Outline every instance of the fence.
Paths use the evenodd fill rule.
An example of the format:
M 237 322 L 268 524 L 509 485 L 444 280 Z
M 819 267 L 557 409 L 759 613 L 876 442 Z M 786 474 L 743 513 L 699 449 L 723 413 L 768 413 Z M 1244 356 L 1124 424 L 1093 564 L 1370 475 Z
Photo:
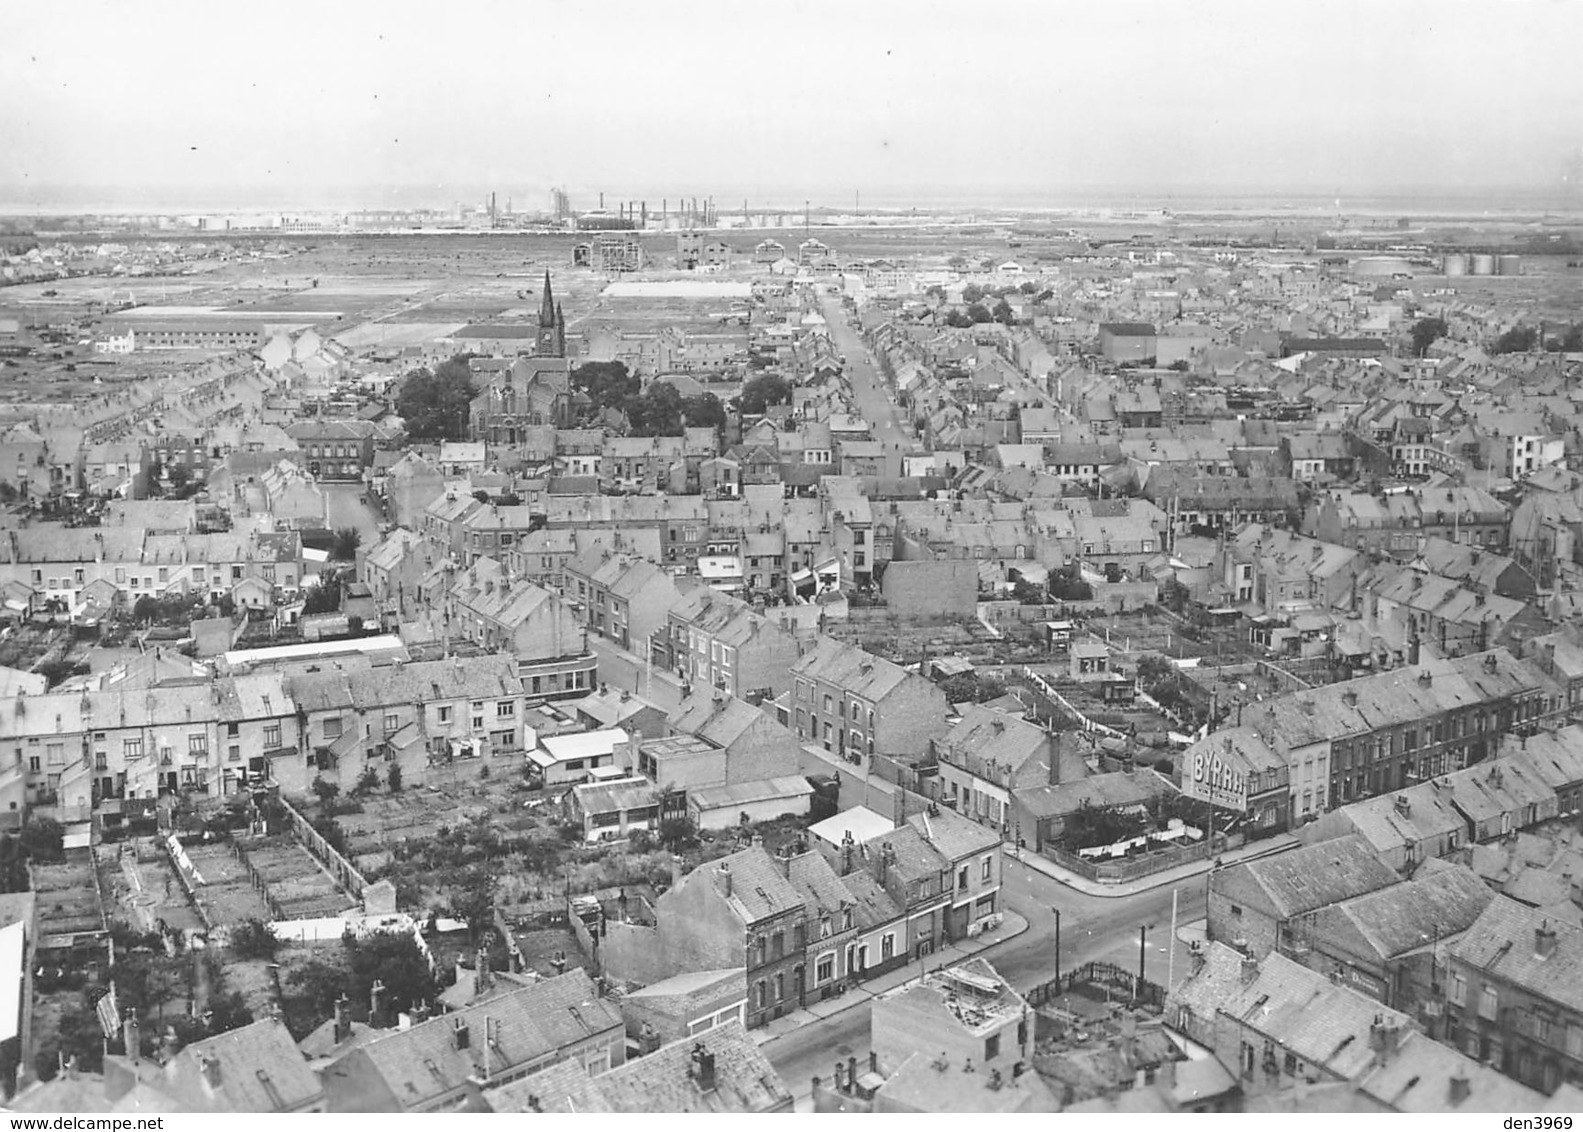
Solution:
M 1094 861 L 1047 844 L 1040 848 L 1040 853 L 1063 867 L 1095 883 L 1108 884 L 1122 884 L 1185 864 L 1210 858 L 1212 854 L 1209 841 L 1205 840 L 1194 845 L 1149 852 L 1122 860 Z M 1215 853 L 1242 845 L 1243 835 L 1221 836 L 1217 834 Z
M 1167 993 L 1164 988 L 1114 964 L 1101 961 L 1092 961 L 1034 988 L 1025 996 L 1030 1005 L 1039 1008 L 1066 993 L 1087 993 L 1086 997 L 1097 997 L 1097 992 L 1103 993 L 1106 1002 L 1114 998 L 1162 1010 Z
M 1126 733 L 1092 719 L 1079 710 L 1031 668 L 1024 666 L 1018 672 L 1021 682 L 1045 699 L 1054 712 L 1075 723 L 1084 731 L 1096 732 L 1116 738 L 1127 739 Z
M 277 800 L 285 810 L 291 822 L 294 836 L 319 860 L 354 897 L 360 901 L 367 881 L 353 865 L 328 843 L 326 839 L 311 825 L 307 818 L 296 810 L 283 796 Z

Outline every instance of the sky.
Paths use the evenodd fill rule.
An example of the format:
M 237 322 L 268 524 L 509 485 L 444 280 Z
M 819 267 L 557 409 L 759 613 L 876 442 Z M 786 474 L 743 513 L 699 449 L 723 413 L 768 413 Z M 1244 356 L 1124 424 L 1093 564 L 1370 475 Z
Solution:
M 1147 198 L 1208 192 L 1346 194 L 1505 189 L 1557 192 L 1583 172 L 1583 0 L 1006 0 L 988 5 L 916 0 L 690 0 L 686 3 L 468 2 L 62 2 L 5 5 L 0 45 L 0 203 L 102 198 L 130 203 L 203 197 L 378 206 L 472 200 L 492 188 L 522 208 L 544 208 L 550 185 L 566 185 L 576 206 L 685 193 L 730 202 L 833 205 L 1067 194 L 1097 187 Z

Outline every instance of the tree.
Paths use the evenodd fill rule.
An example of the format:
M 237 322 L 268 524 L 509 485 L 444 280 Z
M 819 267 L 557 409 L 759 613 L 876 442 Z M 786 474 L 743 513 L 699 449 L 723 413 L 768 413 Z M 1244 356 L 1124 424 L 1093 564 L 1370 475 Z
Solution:
M 629 373 L 626 365 L 618 361 L 605 362 L 587 362 L 573 370 L 570 377 L 572 388 L 588 396 L 596 412 L 611 408 L 622 410 L 628 401 L 638 396 L 641 390 L 641 379 Z
M 1069 566 L 1050 573 L 1048 587 L 1051 597 L 1058 601 L 1084 601 L 1091 600 L 1093 596 L 1092 587 L 1082 579 L 1079 570 L 1074 566 Z
M 272 960 L 280 943 L 270 924 L 256 917 L 252 917 L 243 921 L 230 931 L 229 946 L 232 953 L 239 958 Z
M 1016 320 L 1015 312 L 1009 303 L 1005 298 L 1000 298 L 995 304 L 992 311 L 994 321 L 1007 325 L 1013 325 Z
M 402 788 L 402 783 L 403 779 L 401 767 L 397 764 L 393 763 L 390 767 L 387 778 L 389 791 L 392 793 L 399 793 Z
M 350 561 L 354 560 L 362 538 L 361 532 L 356 527 L 343 527 L 337 529 L 334 534 L 334 541 L 332 547 L 332 558 L 343 561 Z
M 189 469 L 183 464 L 171 464 L 166 467 L 165 480 L 171 492 L 178 495 L 184 492 L 192 478 Z
M 452 914 L 467 923 L 472 942 L 476 944 L 482 934 L 493 925 L 495 880 L 487 871 L 481 868 L 469 869 L 461 878 L 451 881 L 449 903 Z
M 354 793 L 365 794 L 377 789 L 380 783 L 379 775 L 373 766 L 367 766 L 360 776 L 354 788 Z
M 944 302 L 946 297 L 946 293 L 943 287 L 937 284 L 933 284 L 926 288 L 925 296 L 937 302 Z
M 995 678 L 984 676 L 972 670 L 955 674 L 941 681 L 939 686 L 951 703 L 981 703 L 997 698 L 1006 693 L 1005 685 Z
M 1437 317 L 1425 317 L 1414 324 L 1412 331 L 1412 347 L 1414 356 L 1423 357 L 1431 345 L 1439 339 L 1446 336 L 1448 329 L 1444 319 Z
M 137 599 L 133 606 L 132 613 L 134 620 L 144 623 L 151 623 L 159 614 L 159 602 L 150 595 L 145 594 Z
M 471 401 L 477 394 L 476 384 L 466 359 L 459 356 L 439 365 L 433 372 L 422 368 L 410 372 L 403 378 L 396 402 L 396 410 L 405 422 L 409 438 L 420 440 L 456 440 L 466 436 Z
M 1497 341 L 1494 350 L 1496 354 L 1527 352 L 1535 348 L 1539 334 L 1536 328 L 1518 325 L 1503 333 Z
M 321 576 L 320 580 L 304 592 L 304 615 L 337 612 L 341 602 L 341 589 L 339 577 L 332 573 Z
M 968 306 L 966 313 L 971 323 L 977 324 L 986 323 L 993 319 L 990 311 L 982 302 L 975 302 Z
M 739 403 L 742 414 L 756 416 L 764 414 L 768 406 L 790 402 L 791 389 L 786 380 L 777 374 L 762 374 L 747 382 L 741 393 Z
M 316 776 L 311 784 L 311 788 L 321 804 L 328 811 L 333 811 L 335 802 L 340 793 L 340 784 Z
M 372 985 L 376 979 L 384 983 L 386 1008 L 391 1014 L 410 1011 L 419 1003 L 432 1002 L 438 993 L 439 987 L 427 959 L 420 951 L 410 933 L 376 933 L 359 940 L 354 940 L 350 948 L 350 973 L 344 984 L 344 991 L 353 1002 L 369 1003 Z
M 682 399 L 677 389 L 669 383 L 653 382 L 643 394 L 627 403 L 626 409 L 631 434 L 635 436 L 676 436 L 682 434 Z
M 974 323 L 973 319 L 959 308 L 952 307 L 944 316 L 945 324 L 950 327 L 959 328 L 971 327 Z
M 983 288 L 976 284 L 968 284 L 963 288 L 961 297 L 963 302 L 970 305 L 978 302 L 983 299 L 985 292 Z
M 689 427 L 706 427 L 718 430 L 724 428 L 727 422 L 727 415 L 724 407 L 716 395 L 709 391 L 683 399 L 681 407 L 685 425 Z

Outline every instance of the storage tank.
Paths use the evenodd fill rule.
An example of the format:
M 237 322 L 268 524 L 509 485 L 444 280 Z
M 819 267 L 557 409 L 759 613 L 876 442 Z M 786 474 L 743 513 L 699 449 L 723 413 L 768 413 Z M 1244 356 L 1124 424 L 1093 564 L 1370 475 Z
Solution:
M 1495 270 L 1495 256 L 1488 254 L 1475 254 L 1472 258 L 1472 274 L 1479 276 L 1493 275 Z
M 1517 276 L 1522 274 L 1522 261 L 1520 255 L 1512 254 L 1506 254 L 1498 256 L 1497 263 L 1498 274 L 1505 276 Z
M 1447 276 L 1464 276 L 1467 272 L 1467 256 L 1460 254 L 1450 254 L 1444 257 L 1443 274 Z

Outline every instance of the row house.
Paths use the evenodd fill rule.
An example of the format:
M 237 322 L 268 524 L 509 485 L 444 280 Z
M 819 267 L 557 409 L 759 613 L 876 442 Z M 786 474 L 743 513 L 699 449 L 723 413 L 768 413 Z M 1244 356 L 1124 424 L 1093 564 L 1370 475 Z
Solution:
M 690 687 L 718 689 L 735 698 L 759 691 L 773 698 L 791 687 L 790 667 L 799 657 L 798 643 L 791 635 L 743 602 L 702 585 L 681 596 L 667 613 L 668 664 Z
M 1290 765 L 1294 819 L 1439 776 L 1483 760 L 1492 753 L 1501 736 L 1509 732 L 1531 732 L 1550 709 L 1555 690 L 1540 672 L 1501 649 L 1452 660 L 1437 661 L 1274 697 L 1248 708 L 1244 718 Z
M 1299 498 L 1294 481 L 1275 477 L 1254 479 L 1235 476 L 1191 476 L 1167 468 L 1153 469 L 1142 489 L 1142 495 L 1167 513 L 1173 534 L 1232 532 L 1248 522 L 1264 524 L 1282 523 L 1297 513 Z
M 1223 577 L 1228 591 L 1239 605 L 1251 602 L 1272 616 L 1308 609 L 1344 609 L 1352 607 L 1354 584 L 1366 563 L 1354 550 L 1297 535 L 1290 531 L 1261 524 L 1247 524 L 1225 545 Z
M 1362 551 L 1377 551 L 1406 561 L 1415 556 L 1427 537 L 1448 538 L 1455 542 L 1497 550 L 1505 548 L 1512 519 L 1506 506 L 1483 491 L 1467 487 L 1438 487 L 1374 497 L 1360 492 L 1331 492 L 1310 506 L 1303 520 L 1303 533 L 1322 540 Z
M 278 675 L 252 674 L 225 678 L 205 685 L 182 685 L 123 691 L 91 691 L 11 698 L 0 702 L 0 748 L 25 775 L 28 805 L 55 808 L 64 820 L 84 820 L 97 813 L 110 825 L 118 824 L 124 806 L 189 792 L 220 796 L 272 779 L 286 784 L 299 751 L 297 708 Z
M 1548 1095 L 1564 1084 L 1583 1087 L 1583 986 L 1575 974 L 1583 958 L 1583 930 L 1576 923 L 1497 895 L 1467 932 L 1447 949 L 1445 979 L 1445 1041 L 1470 1057 L 1496 1067 L 1509 1076 Z
M 465 521 L 468 516 L 486 505 L 475 497 L 455 491 L 449 491 L 434 500 L 424 509 L 421 519 L 421 534 L 443 555 L 449 555 L 461 560 L 465 553 Z
M 1016 796 L 1019 791 L 1053 784 L 1058 778 L 1055 736 L 1025 721 L 977 703 L 968 707 L 950 729 L 933 743 L 941 801 L 960 814 L 1010 836 Z
M 629 534 L 636 531 L 651 530 L 658 532 L 661 564 L 695 570 L 698 557 L 705 552 L 711 538 L 708 501 L 699 496 L 615 496 L 595 495 L 553 496 L 546 497 L 546 527 L 551 530 L 570 529 Z
M 418 784 L 429 766 L 461 758 L 520 753 L 537 739 L 525 724 L 526 704 L 517 664 L 510 656 L 455 657 L 445 660 L 397 663 L 376 668 L 344 669 L 333 667 L 289 677 L 286 684 L 299 712 L 308 779 L 320 775 L 350 791 L 366 769 L 399 766 L 407 782 Z
M 541 528 L 517 536 L 495 556 L 509 571 L 512 577 L 521 578 L 547 588 L 558 590 L 562 588 L 565 563 L 578 553 L 578 541 L 576 532 L 569 529 L 550 530 Z
M 505 506 L 493 504 L 484 504 L 468 509 L 459 517 L 461 562 L 466 567 L 483 556 L 504 562 L 508 554 L 533 531 L 542 525 L 542 509 L 535 515 L 535 508 L 528 505 Z
M 604 441 L 599 475 L 601 491 L 613 494 L 652 494 L 657 492 L 686 493 L 686 474 L 683 459 L 683 438 L 670 436 L 636 437 L 607 436 Z
M 822 637 L 791 669 L 793 691 L 778 704 L 781 721 L 802 739 L 856 762 L 878 755 L 916 761 L 927 749 L 929 741 L 944 733 L 949 706 L 943 692 L 931 682 L 860 648 Z
M 231 593 L 239 583 L 251 579 L 287 593 L 299 589 L 302 575 L 299 537 L 294 533 L 151 535 L 138 528 L 61 528 L 35 527 L 8 531 L 0 541 L 0 581 L 20 583 L 31 588 L 40 603 L 57 601 L 69 611 L 79 610 L 91 585 L 107 582 L 128 605 L 140 598 L 191 593 L 217 599 Z
M 492 570 L 486 560 L 479 569 L 459 576 L 444 597 L 443 614 L 446 633 L 467 639 L 488 652 L 514 657 L 528 703 L 586 695 L 597 683 L 597 658 L 587 647 L 586 632 L 565 600 L 557 593 L 525 580 L 511 584 L 503 571 Z
M 378 427 L 371 422 L 356 420 L 311 419 L 295 422 L 286 428 L 287 434 L 295 440 L 307 462 L 307 471 L 316 478 L 327 481 L 357 482 L 365 479 L 373 467 Z
M 591 631 L 644 658 L 651 656 L 652 641 L 659 635 L 663 641 L 667 631 L 668 613 L 679 597 L 673 578 L 651 563 L 595 545 L 564 564 L 563 593 L 584 625 Z
M 755 845 L 693 870 L 657 900 L 655 910 L 661 948 L 674 970 L 702 971 L 744 968 L 748 990 L 747 1027 L 756 1029 L 803 1006 L 809 983 L 806 963 L 808 906 L 803 895 L 764 847 Z
M 360 551 L 357 574 L 358 580 L 368 586 L 370 594 L 381 612 L 381 625 L 396 623 L 408 616 L 410 602 L 416 613 L 420 581 L 434 566 L 434 548 L 417 534 L 399 526 L 371 547 Z
M 1361 611 L 1379 623 L 1392 622 L 1400 626 L 1405 638 L 1430 642 L 1441 655 L 1455 656 L 1499 647 L 1520 646 L 1523 641 L 1542 635 L 1549 624 L 1536 608 L 1522 601 L 1464 587 L 1451 580 L 1406 569 L 1377 571 L 1362 587 Z

